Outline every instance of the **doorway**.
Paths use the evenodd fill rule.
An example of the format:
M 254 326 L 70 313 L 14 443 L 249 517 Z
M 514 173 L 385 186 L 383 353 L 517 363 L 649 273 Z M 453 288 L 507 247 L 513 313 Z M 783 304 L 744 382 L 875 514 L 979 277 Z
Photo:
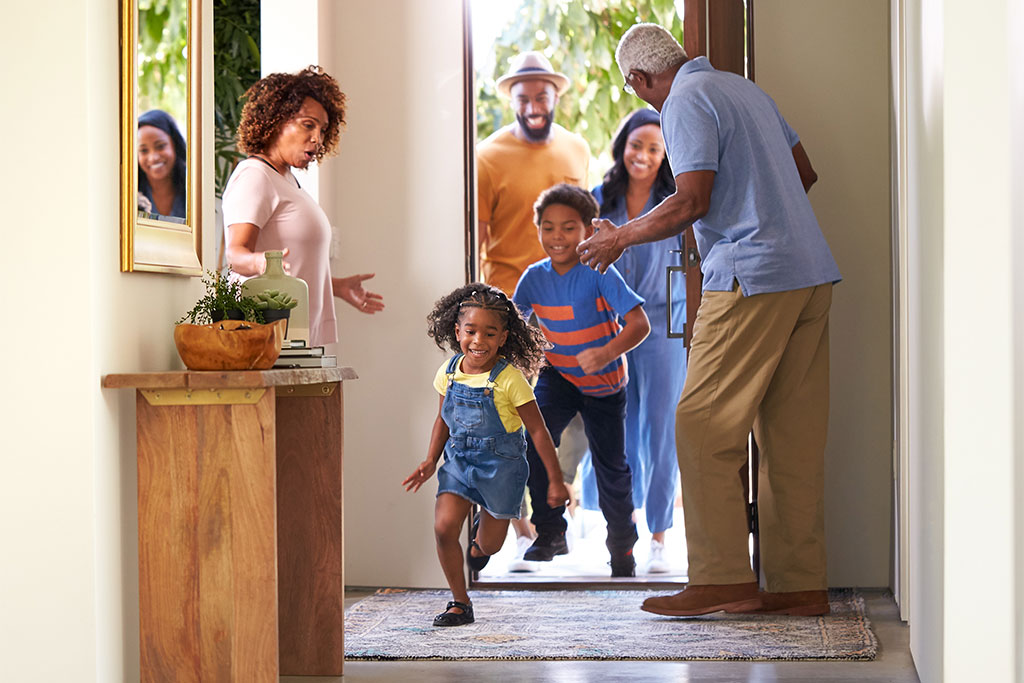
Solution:
M 638 20 L 663 24 L 684 44 L 690 56 L 709 55 L 717 68 L 728 69 L 752 78 L 750 3 L 739 0 L 712 3 L 677 0 L 621 1 L 555 0 L 464 0 L 466 174 L 466 281 L 480 278 L 476 212 L 476 145 L 515 120 L 509 101 L 499 96 L 495 84 L 515 55 L 528 50 L 540 51 L 573 83 L 554 109 L 554 122 L 584 137 L 592 153 L 585 187 L 597 187 L 612 164 L 611 141 L 622 119 L 645 103 L 622 91 L 623 80 L 615 64 L 614 52 L 620 36 Z M 663 555 L 668 571 L 655 573 L 648 571 L 653 544 L 644 509 L 638 506 L 636 518 L 640 539 L 634 547 L 637 569 L 635 578 L 610 578 L 604 520 L 596 506 L 589 477 L 594 476 L 585 459 L 570 482 L 580 503 L 567 512 L 569 553 L 547 562 L 524 563 L 512 528 L 502 550 L 480 574 L 471 577 L 471 588 L 491 588 L 584 585 L 590 586 L 631 584 L 676 586 L 687 581 L 686 548 L 681 502 L 677 483 L 670 526 L 665 532 Z M 688 331 L 701 297 L 699 259 L 691 236 L 681 251 L 678 277 L 685 277 L 687 300 L 685 320 L 672 321 L 668 327 Z M 757 570 L 755 489 L 751 490 L 751 553 Z

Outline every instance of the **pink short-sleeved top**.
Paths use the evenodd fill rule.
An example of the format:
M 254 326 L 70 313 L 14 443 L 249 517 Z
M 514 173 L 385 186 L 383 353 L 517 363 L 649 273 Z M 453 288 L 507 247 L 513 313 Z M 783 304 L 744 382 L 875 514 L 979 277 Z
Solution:
M 226 232 L 234 224 L 251 223 L 259 228 L 255 251 L 290 249 L 287 259 L 292 275 L 306 281 L 309 291 L 310 345 L 319 346 L 337 341 L 336 316 L 334 306 L 329 259 L 331 228 L 328 218 L 320 206 L 299 184 L 290 172 L 283 176 L 260 159 L 252 158 L 241 161 L 234 171 L 224 191 L 222 207 Z

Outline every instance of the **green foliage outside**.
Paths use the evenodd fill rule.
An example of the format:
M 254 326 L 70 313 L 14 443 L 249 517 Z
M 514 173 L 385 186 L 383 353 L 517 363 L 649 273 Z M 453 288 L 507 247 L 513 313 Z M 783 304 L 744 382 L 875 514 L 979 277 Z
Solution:
M 260 78 L 260 0 L 214 0 L 214 96 L 215 118 L 215 190 L 217 198 L 221 196 L 235 164 L 244 156 L 237 151 L 235 143 L 235 134 L 241 115 L 242 103 L 240 99 L 246 90 Z
M 571 78 L 570 88 L 560 99 L 554 120 L 567 129 L 579 133 L 586 139 L 597 162 L 591 164 L 591 183 L 596 184 L 610 165 L 610 148 L 613 135 L 622 118 L 632 111 L 646 105 L 641 99 L 623 92 L 624 81 L 613 57 L 620 37 L 637 21 L 658 23 L 669 29 L 679 42 L 683 43 L 683 27 L 674 0 L 523 0 L 520 9 L 495 43 L 495 65 L 492 73 L 477 69 L 477 137 L 482 140 L 499 128 L 512 122 L 515 118 L 508 101 L 496 95 L 495 81 L 506 72 L 510 61 L 515 55 L 528 50 L 542 51 L 556 69 Z M 489 63 L 488 59 L 476 56 L 476 64 Z
M 184 0 L 138 0 L 138 80 L 139 98 L 138 105 L 140 113 L 153 109 L 161 109 L 173 116 L 182 132 L 187 137 L 187 110 L 188 78 L 187 49 L 187 8 Z

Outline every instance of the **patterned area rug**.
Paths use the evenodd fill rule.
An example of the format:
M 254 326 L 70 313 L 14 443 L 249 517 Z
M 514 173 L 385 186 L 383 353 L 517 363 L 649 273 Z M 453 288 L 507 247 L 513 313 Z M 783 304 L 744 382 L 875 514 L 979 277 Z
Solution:
M 665 591 L 472 591 L 476 623 L 462 627 L 434 628 L 431 623 L 434 615 L 443 610 L 451 595 L 446 591 L 384 589 L 348 608 L 345 620 L 346 658 L 378 660 L 417 659 L 451 660 L 476 659 L 523 660 L 871 660 L 879 647 L 865 615 L 863 599 L 854 589 L 830 590 L 831 615 L 824 617 L 719 614 L 685 618 L 662 617 L 639 610 L 642 599 Z

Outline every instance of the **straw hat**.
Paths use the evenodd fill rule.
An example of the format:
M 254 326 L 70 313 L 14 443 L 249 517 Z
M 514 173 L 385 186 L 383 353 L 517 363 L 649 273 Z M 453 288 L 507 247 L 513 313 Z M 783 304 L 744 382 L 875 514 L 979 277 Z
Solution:
M 563 74 L 554 71 L 548 59 L 541 52 L 529 51 L 520 54 L 513 60 L 507 73 L 496 81 L 496 86 L 498 93 L 506 97 L 510 97 L 510 89 L 515 83 L 525 80 L 545 80 L 550 82 L 555 86 L 557 94 L 561 95 L 569 88 L 570 82 L 569 78 Z

